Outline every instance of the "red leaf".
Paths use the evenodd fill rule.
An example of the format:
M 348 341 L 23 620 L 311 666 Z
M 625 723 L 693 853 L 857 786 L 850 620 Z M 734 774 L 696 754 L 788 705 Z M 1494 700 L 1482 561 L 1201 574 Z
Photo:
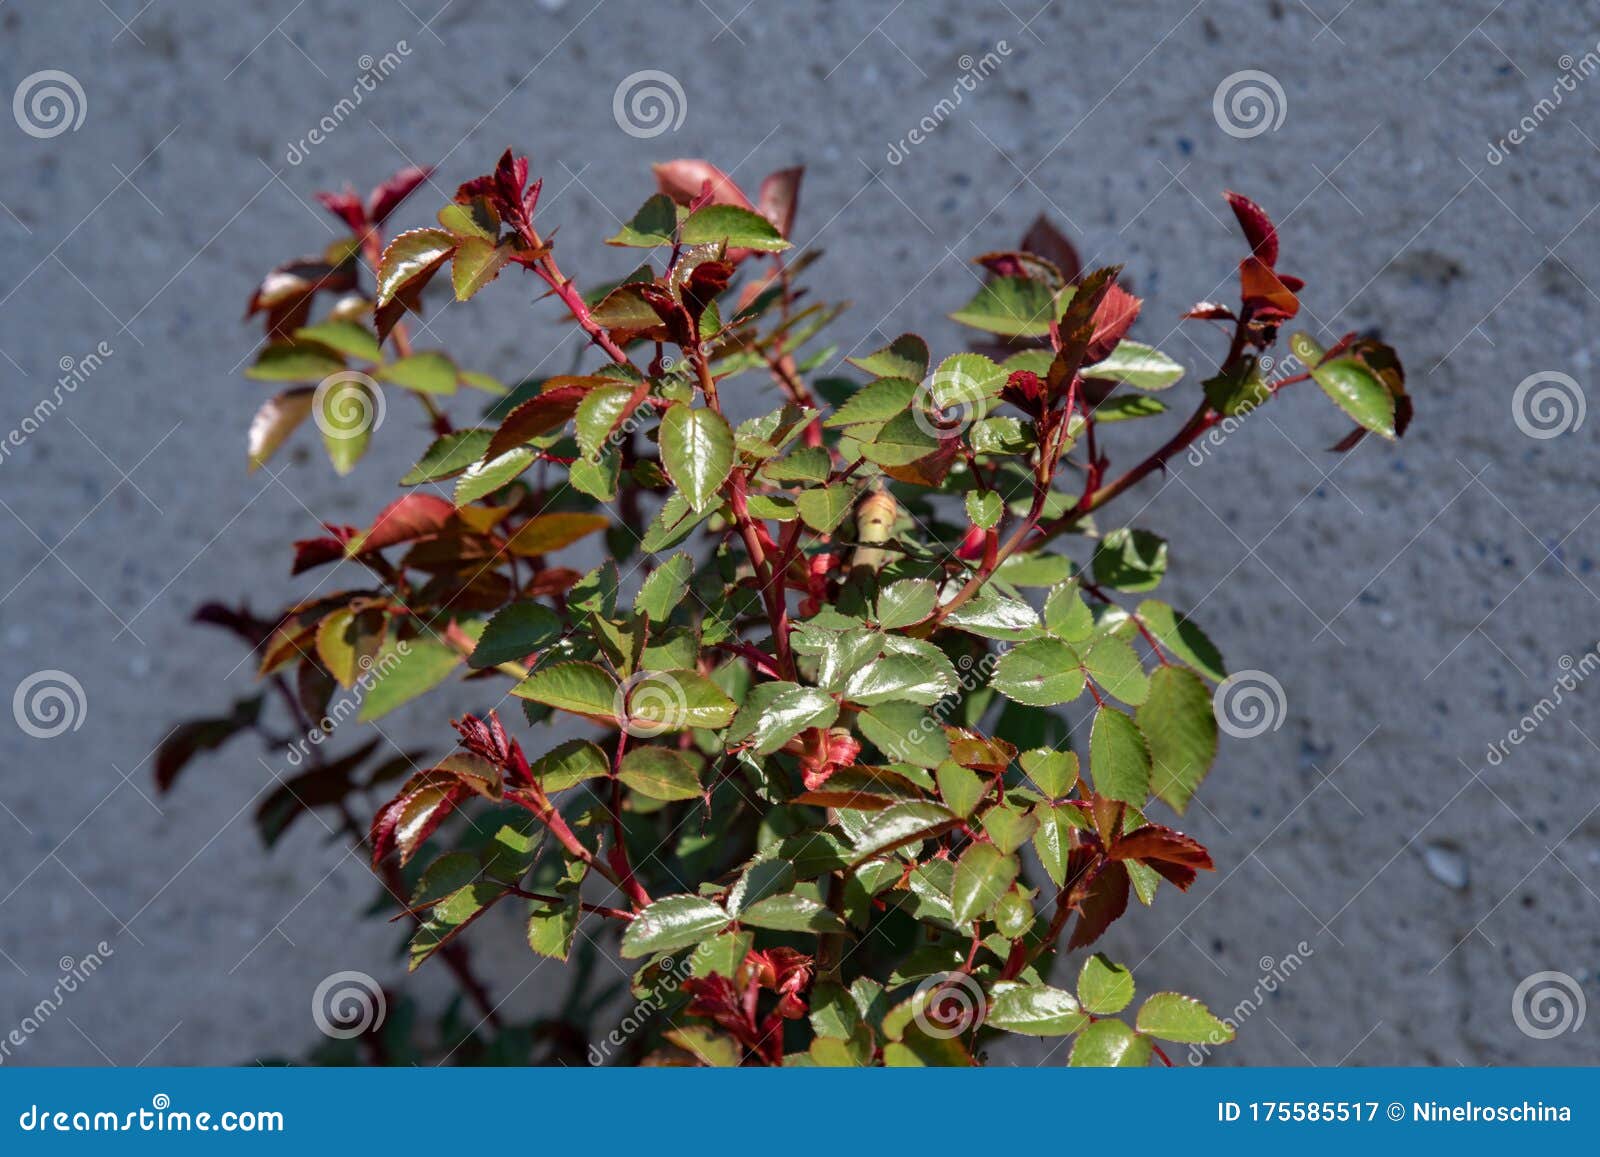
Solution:
M 767 176 L 763 181 L 758 194 L 759 210 L 786 239 L 790 236 L 798 206 L 799 189 L 804 172 L 804 167 L 794 167 L 777 171 Z
M 372 190 L 367 201 L 366 216 L 374 224 L 381 224 L 400 204 L 403 200 L 429 177 L 434 170 L 433 166 L 409 166 L 400 170 Z
M 1107 853 L 1115 860 L 1137 860 L 1145 863 L 1185 891 L 1193 882 L 1199 870 L 1214 870 L 1214 864 L 1208 851 L 1195 839 L 1179 831 L 1162 825 L 1147 824 L 1124 836 L 1113 837 Z
M 1106 358 L 1132 327 L 1142 308 L 1142 299 L 1126 291 L 1114 281 L 1109 284 L 1093 316 L 1094 330 L 1084 360 L 1089 365 Z
M 1186 319 L 1219 320 L 1236 320 L 1236 315 L 1232 309 L 1221 303 L 1206 301 L 1202 301 L 1191 307 L 1182 317 Z
M 1240 265 L 1241 296 L 1255 319 L 1272 322 L 1290 319 L 1299 312 L 1299 303 L 1295 295 L 1276 274 L 1270 265 L 1253 256 L 1244 259 Z
M 418 848 L 463 799 L 472 794 L 471 789 L 449 774 L 425 771 L 411 777 L 396 796 L 378 812 L 374 819 L 369 836 L 374 867 L 394 851 L 399 850 L 402 864 L 409 861 Z
M 1082 897 L 1077 903 L 1078 919 L 1067 947 L 1073 949 L 1091 944 L 1100 937 L 1109 926 L 1126 911 L 1130 886 L 1130 879 L 1125 865 L 1112 861 L 1102 861 L 1098 869 L 1094 870 Z M 1068 871 L 1072 873 L 1077 853 L 1085 849 L 1075 849 L 1069 856 Z
M 435 495 L 423 493 L 412 493 L 395 500 L 379 514 L 370 528 L 350 544 L 353 551 L 370 552 L 437 533 L 455 513 L 453 504 Z
M 538 436 L 559 428 L 574 416 L 579 405 L 597 380 L 584 377 L 556 377 L 548 380 L 540 394 L 514 408 L 506 417 L 491 440 L 483 460 L 490 461 Z
M 1252 249 L 1254 256 L 1270 267 L 1275 266 L 1278 259 L 1279 251 L 1277 232 L 1272 222 L 1263 209 L 1250 199 L 1228 190 L 1225 195 Z
M 354 189 L 347 185 L 343 191 L 336 193 L 320 191 L 315 194 L 316 199 L 332 213 L 346 223 L 351 230 L 359 235 L 364 234 L 368 226 L 367 213 Z
M 1081 260 L 1074 246 L 1045 216 L 1040 215 L 1021 239 L 1020 248 L 1045 259 L 1057 268 L 1068 284 L 1077 283 L 1082 271 Z
M 710 195 L 707 204 L 728 204 L 751 210 L 755 208 L 728 175 L 714 165 L 704 160 L 684 158 L 653 165 L 659 191 L 666 194 L 679 204 L 688 205 L 696 201 L 710 185 Z
M 330 562 L 341 560 L 345 557 L 345 538 L 322 536 L 315 538 L 298 540 L 293 543 L 294 558 L 290 575 L 297 575 Z M 356 528 L 346 527 L 341 529 L 354 533 Z

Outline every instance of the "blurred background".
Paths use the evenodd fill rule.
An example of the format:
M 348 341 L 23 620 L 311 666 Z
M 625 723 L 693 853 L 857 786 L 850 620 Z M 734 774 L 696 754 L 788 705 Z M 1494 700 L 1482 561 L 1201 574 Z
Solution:
M 435 1015 L 451 993 L 441 968 L 405 979 L 399 926 L 359 917 L 376 888 L 350 842 L 305 819 L 263 854 L 252 813 L 286 770 L 284 754 L 243 739 L 157 795 L 151 754 L 178 719 L 222 714 L 252 687 L 242 649 L 189 619 L 205 599 L 242 597 L 263 613 L 296 597 L 286 545 L 324 520 L 365 524 L 429 439 L 407 407 L 349 479 L 337 479 L 311 438 L 258 474 L 245 474 L 244 432 L 265 391 L 241 378 L 260 335 L 240 314 L 266 268 L 328 245 L 339 228 L 311 196 L 425 162 L 440 170 L 395 220 L 411 227 L 509 145 L 531 153 L 567 271 L 587 284 L 626 272 L 628 255 L 599 246 L 652 190 L 650 162 L 703 155 L 750 187 L 773 168 L 806 165 L 796 241 L 827 251 L 811 283 L 856 305 L 835 330 L 842 359 L 912 328 L 947 353 L 969 340 L 944 318 L 971 295 L 970 256 L 1012 245 L 1041 212 L 1075 240 L 1088 264 L 1123 262 L 1146 307 L 1137 332 L 1205 376 L 1223 351 L 1219 338 L 1176 317 L 1196 299 L 1226 295 L 1242 246 L 1220 192 L 1244 191 L 1278 219 L 1284 269 L 1307 278 L 1304 322 L 1322 338 L 1374 328 L 1404 354 L 1417 418 L 1402 443 L 1326 452 L 1348 425 L 1311 389 L 1292 390 L 1207 457 L 1142 486 L 1127 509 L 1172 542 L 1165 598 L 1195 611 L 1234 668 L 1268 672 L 1285 693 L 1277 730 L 1230 742 L 1183 824 L 1211 848 L 1220 871 L 1114 928 L 1103 946 L 1150 990 L 1181 987 L 1241 1024 L 1214 1064 L 1554 1064 L 1592 1061 L 1600 1025 L 1582 1018 L 1600 967 L 1600 693 L 1584 684 L 1596 661 L 1596 424 L 1584 419 L 1600 320 L 1600 27 L 1583 7 L 1518 0 L 1207 0 L 1152 3 L 697 0 L 273 0 L 196 5 L 163 0 L 11 0 L 0 8 L 0 77 L 14 116 L 0 119 L 0 383 L 0 692 L 15 699 L 0 729 L 0 1032 L 9 1064 L 224 1064 L 304 1056 L 320 1044 L 311 994 L 335 972 L 365 971 Z M 549 355 L 563 368 L 580 350 L 552 304 L 513 280 L 464 309 L 434 305 L 432 334 L 470 365 L 512 381 Z M 504 1011 L 524 1020 L 565 1000 L 568 972 L 529 953 L 511 916 L 496 911 L 470 934 L 476 960 Z M 397 747 L 446 747 L 445 718 L 475 706 L 472 687 L 452 686 L 384 723 Z M 631 123 L 624 97 L 646 70 L 673 105 L 666 124 Z M 1123 463 L 1169 434 L 1158 420 L 1123 436 Z M 82 974 L 71 992 L 37 1015 L 64 975 Z M 1009 1059 L 1061 1064 L 1047 1044 Z

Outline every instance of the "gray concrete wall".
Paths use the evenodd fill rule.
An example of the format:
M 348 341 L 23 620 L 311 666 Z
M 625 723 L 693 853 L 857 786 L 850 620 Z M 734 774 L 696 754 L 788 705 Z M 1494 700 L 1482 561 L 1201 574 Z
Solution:
M 260 609 L 294 595 L 283 544 L 323 519 L 364 522 L 427 437 L 398 407 L 376 450 L 347 483 L 306 452 L 282 473 L 244 474 L 242 433 L 263 391 L 239 378 L 256 339 L 240 308 L 264 268 L 334 236 L 309 194 L 348 179 L 365 185 L 408 161 L 439 161 L 441 189 L 485 169 L 508 143 L 532 151 L 569 271 L 591 279 L 623 271 L 624 257 L 595 247 L 649 191 L 648 162 L 704 154 L 747 180 L 791 163 L 808 165 L 799 238 L 826 248 L 829 285 L 857 305 L 839 328 L 846 349 L 915 327 L 946 351 L 965 339 L 943 317 L 973 290 L 965 257 L 1011 243 L 1040 210 L 1053 214 L 1096 261 L 1123 261 L 1147 303 L 1140 331 L 1203 375 L 1221 353 L 1218 337 L 1174 319 L 1194 299 L 1223 294 L 1241 246 L 1219 196 L 1225 186 L 1248 192 L 1279 218 L 1286 269 L 1308 276 L 1307 319 L 1323 334 L 1376 326 L 1405 353 L 1418 416 L 1403 444 L 1324 453 L 1345 427 L 1323 398 L 1300 387 L 1250 421 L 1211 459 L 1144 486 L 1125 506 L 1173 542 L 1172 601 L 1195 608 L 1235 668 L 1271 672 L 1288 704 L 1280 729 L 1230 744 L 1186 823 L 1215 853 L 1220 872 L 1115 929 L 1106 946 L 1150 989 L 1176 986 L 1231 1010 L 1294 953 L 1304 965 L 1251 1015 L 1216 1063 L 1583 1063 L 1595 1058 L 1596 1020 L 1543 1040 L 1518 1029 L 1512 994 L 1530 974 L 1560 971 L 1594 999 L 1600 907 L 1600 699 L 1580 685 L 1497 767 L 1485 756 L 1596 642 L 1594 417 L 1555 438 L 1530 438 L 1514 419 L 1513 390 L 1532 373 L 1563 373 L 1592 393 L 1600 260 L 1600 80 L 1580 79 L 1600 37 L 1593 5 L 1232 0 L 1167 3 L 784 3 L 760 0 L 183 4 L 173 0 L 14 0 L 0 9 L 0 96 L 43 69 L 65 70 L 82 86 L 82 125 L 45 139 L 1 118 L 0 427 L 18 428 L 63 371 L 107 342 L 106 362 L 0 465 L 0 693 L 44 669 L 69 672 L 86 696 L 76 727 L 48 740 L 0 726 L 0 1031 L 10 1029 L 103 939 L 114 954 L 7 1063 L 227 1063 L 312 1045 L 311 990 L 340 968 L 400 980 L 393 928 L 352 919 L 372 888 L 365 868 L 310 822 L 263 857 L 248 816 L 282 756 L 238 746 L 157 800 L 148 755 L 174 719 L 219 710 L 250 681 L 237 650 L 185 621 L 198 601 L 242 591 Z M 525 285 L 496 286 L 469 310 L 443 309 L 433 329 L 467 361 L 509 377 L 576 351 Z M 643 68 L 672 74 L 687 106 L 677 130 L 638 140 L 613 121 L 613 90 Z M 562 991 L 559 968 L 536 967 L 508 921 L 483 933 L 494 987 L 522 1014 Z M 1245 69 L 1270 74 L 1282 123 L 1255 136 L 1230 135 L 1212 113 L 1218 85 Z M 285 152 L 348 94 L 362 65 L 405 42 L 402 65 L 297 166 Z M 898 166 L 885 155 L 1001 41 L 1004 61 Z M 443 719 L 475 701 L 460 687 L 386 728 L 397 744 L 440 743 Z M 1486 157 L 1526 117 L 1532 131 L 1496 165 Z M 427 191 L 403 218 L 419 223 L 438 195 Z M 436 1002 L 445 986 L 425 973 L 415 990 Z

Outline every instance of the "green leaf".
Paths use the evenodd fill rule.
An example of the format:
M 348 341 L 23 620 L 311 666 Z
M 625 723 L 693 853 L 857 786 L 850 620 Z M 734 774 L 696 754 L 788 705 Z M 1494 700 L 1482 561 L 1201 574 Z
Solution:
M 999 659 L 990 685 L 1014 701 L 1025 705 L 1045 707 L 1071 702 L 1081 695 L 1085 687 L 1085 679 L 1077 652 L 1067 644 L 1055 639 L 1036 639 L 1014 646 Z
M 1191 1044 L 1219 1044 L 1234 1040 L 1234 1030 L 1212 1014 L 1199 1000 L 1173 992 L 1160 992 L 1148 998 L 1137 1013 L 1136 1022 L 1138 1031 L 1168 1041 Z
M 770 896 L 753 904 L 739 915 L 742 924 L 777 931 L 827 933 L 845 931 L 845 926 L 840 917 L 818 901 L 795 894 Z
M 453 361 L 443 353 L 430 351 L 416 354 L 382 365 L 377 372 L 377 379 L 422 393 L 444 395 L 453 394 L 457 387 L 459 372 Z
M 278 394 L 262 404 L 252 419 L 247 439 L 248 470 L 252 472 L 264 464 L 293 431 L 300 426 L 311 413 L 315 391 L 310 387 L 297 387 Z
M 1070 805 L 1040 805 L 1034 812 L 1038 825 L 1033 836 L 1034 847 L 1049 877 L 1058 887 L 1065 883 L 1069 853 L 1072 845 L 1072 833 L 1077 825 L 1078 810 Z
M 382 359 L 381 349 L 376 334 L 359 322 L 334 320 L 296 330 L 294 336 L 296 342 L 314 342 L 365 362 L 378 362 Z
M 1105 635 L 1093 641 L 1083 656 L 1084 665 L 1097 684 L 1112 696 L 1132 706 L 1144 703 L 1149 691 L 1149 683 L 1138 656 L 1130 644 L 1113 635 Z
M 649 905 L 628 924 L 622 940 L 621 955 L 625 958 L 635 958 L 660 952 L 668 952 L 690 947 L 719 932 L 728 925 L 731 919 L 721 906 L 709 900 L 693 895 L 675 895 L 662 898 Z
M 857 714 L 857 726 L 863 735 L 892 761 L 908 763 L 925 768 L 935 768 L 951 754 L 945 731 L 937 718 L 916 704 L 890 701 L 875 705 Z
M 798 482 L 821 483 L 826 481 L 831 472 L 831 460 L 827 450 L 820 446 L 804 446 L 796 449 L 786 456 L 766 463 L 761 470 L 762 477 L 773 483 L 789 483 Z
M 1068 1035 L 1080 1031 L 1089 1024 L 1089 1019 L 1069 992 L 1043 984 L 1033 985 L 1007 981 L 995 984 L 985 1022 L 988 1026 L 1010 1032 L 1042 1037 Z
M 965 818 L 971 816 L 985 792 L 985 782 L 976 773 L 948 759 L 936 768 L 935 776 L 941 798 L 954 813 Z
M 670 494 L 647 529 L 640 543 L 641 549 L 650 554 L 668 550 L 682 542 L 710 515 L 711 511 L 696 512 L 681 493 Z
M 495 279 L 511 258 L 512 248 L 510 244 L 503 245 L 478 237 L 468 237 L 461 240 L 453 256 L 451 274 L 454 293 L 456 301 L 466 301 Z
M 1028 814 L 1007 806 L 999 806 L 989 810 L 983 817 L 983 829 L 1000 851 L 1008 855 L 1014 852 L 1030 839 L 1038 823 Z
M 1132 340 L 1122 340 L 1105 359 L 1083 369 L 1083 375 L 1088 378 L 1116 380 L 1140 390 L 1155 391 L 1164 390 L 1180 380 L 1185 372 L 1183 366 L 1153 347 Z
M 628 750 L 624 756 L 618 776 L 628 787 L 650 798 L 667 802 L 699 798 L 703 793 L 694 764 L 683 753 L 663 747 L 637 747 Z
M 453 493 L 453 500 L 459 508 L 495 492 L 508 484 L 531 466 L 535 459 L 534 451 L 519 447 L 510 450 L 487 462 L 476 462 L 460 475 Z
M 730 744 L 749 743 L 757 756 L 765 756 L 777 751 L 791 738 L 807 728 L 831 726 L 840 710 L 832 696 L 819 689 L 786 682 L 770 682 L 752 688 L 734 719 L 727 738 Z
M 954 922 L 959 926 L 967 925 L 988 911 L 1016 880 L 1020 867 L 1016 858 L 1002 852 L 991 843 L 975 842 L 970 844 L 957 863 L 951 896 Z
M 882 423 L 906 411 L 917 392 L 918 382 L 903 378 L 883 378 L 869 383 L 848 398 L 837 411 L 824 420 L 825 427 L 834 428 L 866 423 Z
M 473 198 L 470 203 L 452 203 L 439 210 L 436 217 L 445 230 L 459 239 L 473 238 L 491 242 L 498 239 L 501 224 L 498 212 L 482 196 Z
M 723 242 L 731 249 L 740 248 L 776 252 L 790 248 L 790 244 L 766 217 L 737 205 L 706 205 L 689 215 L 683 223 L 680 235 L 682 243 L 687 246 Z
M 857 837 L 851 850 L 853 867 L 875 856 L 915 843 L 919 843 L 954 827 L 960 821 L 949 809 L 937 804 L 926 802 L 906 802 L 892 805 L 872 815 Z
M 597 456 L 610 437 L 613 430 L 630 412 L 629 404 L 635 392 L 632 386 L 619 385 L 615 386 L 599 386 L 587 393 L 577 407 L 575 418 L 576 437 L 581 451 L 586 457 L 593 458 Z
M 611 675 L 598 665 L 586 662 L 565 662 L 542 667 L 511 689 L 512 695 L 551 707 L 608 723 L 615 722 L 618 696 L 618 685 Z
M 1153 1052 L 1149 1039 L 1136 1034 L 1121 1021 L 1109 1019 L 1096 1021 L 1083 1030 L 1075 1043 L 1068 1062 L 1070 1067 L 1143 1067 L 1149 1064 Z
M 385 305 L 413 279 L 429 273 L 453 253 L 457 243 L 455 236 L 441 229 L 426 228 L 402 232 L 392 240 L 383 253 L 377 279 L 377 305 Z
M 1149 743 L 1152 761 L 1151 790 L 1181 815 L 1216 758 L 1218 744 L 1218 726 L 1209 692 L 1198 676 L 1183 668 L 1164 666 L 1151 673 L 1149 696 L 1136 714 L 1138 724 Z
M 1070 643 L 1078 643 L 1090 638 L 1095 629 L 1093 614 L 1081 596 L 1077 582 L 1068 582 L 1053 588 L 1045 603 L 1044 612 L 1044 623 L 1047 631 Z
M 529 947 L 538 955 L 563 961 L 568 960 L 582 914 L 581 902 L 575 892 L 559 905 L 541 905 L 535 902 L 529 918 L 526 935 Z
M 925 341 L 915 334 L 902 334 L 888 345 L 863 357 L 846 359 L 849 363 L 876 377 L 909 379 L 915 382 L 921 381 L 927 374 L 930 361 L 929 349 Z
M 725 420 L 708 408 L 694 408 L 675 402 L 664 414 L 660 423 L 660 438 L 662 463 L 689 503 L 697 511 L 706 510 L 728 476 L 733 463 L 734 441 L 732 433 Z
M 869 440 L 860 447 L 861 455 L 874 463 L 884 466 L 907 465 L 933 453 L 939 449 L 938 440 L 929 431 L 929 422 L 925 415 L 907 410 L 886 421 Z
M 1167 568 L 1167 544 L 1164 538 L 1147 531 L 1121 527 L 1105 535 L 1097 545 L 1092 564 L 1097 584 L 1131 592 L 1148 591 L 1158 586 Z
M 665 194 L 656 194 L 649 198 L 628 223 L 604 242 L 608 245 L 642 248 L 651 248 L 672 244 L 677 227 L 677 208 L 671 198 Z
M 506 606 L 489 620 L 469 661 L 469 666 L 478 669 L 493 667 L 501 663 L 520 661 L 528 655 L 561 637 L 563 628 L 560 618 L 550 608 L 533 601 L 521 601 Z
M 1114 708 L 1102 707 L 1096 711 L 1091 729 L 1089 764 L 1096 793 L 1142 808 L 1148 798 L 1151 773 L 1150 747 L 1138 726 L 1130 716 Z
M 1167 652 L 1213 682 L 1219 682 L 1226 678 L 1226 669 L 1219 651 L 1201 629 L 1188 618 L 1177 613 L 1170 605 L 1154 600 L 1145 600 L 1139 604 L 1136 613 Z
M 387 645 L 370 668 L 381 674 L 366 692 L 357 718 L 364 722 L 376 719 L 439 685 L 463 662 L 463 656 L 452 647 L 430 638 L 417 638 Z
M 882 658 L 859 667 L 847 674 L 840 692 L 847 700 L 866 706 L 892 700 L 931 705 L 955 691 L 957 684 L 954 668 L 942 651 L 926 641 L 889 636 L 884 639 Z
M 1004 511 L 1004 503 L 999 494 L 993 491 L 985 492 L 972 491 L 965 496 L 965 507 L 969 520 L 981 529 L 990 529 L 997 525 Z
M 1338 358 L 1321 364 L 1312 370 L 1312 377 L 1326 394 L 1349 416 L 1364 428 L 1392 441 L 1395 437 L 1395 399 L 1389 388 L 1362 363 L 1352 358 Z
M 876 618 L 881 629 L 890 630 L 906 627 L 921 622 L 934 612 L 936 600 L 936 586 L 931 580 L 907 579 L 892 583 L 879 592 L 876 602 Z
M 1047 748 L 1039 748 L 1020 754 L 1020 763 L 1024 771 L 1043 793 L 1053 799 L 1058 799 L 1067 795 L 1075 784 L 1079 774 L 1079 762 L 1076 753 Z
M 631 680 L 628 688 L 627 721 L 631 734 L 660 734 L 698 728 L 718 730 L 727 726 L 735 714 L 736 706 L 716 684 L 697 671 L 687 669 L 641 672 Z
M 1270 398 L 1272 391 L 1261 378 L 1258 359 L 1252 355 L 1245 355 L 1217 374 L 1202 383 L 1208 403 L 1217 412 L 1226 416 L 1237 416 L 1248 413 Z
M 952 319 L 967 326 L 1008 337 L 1040 337 L 1048 335 L 1051 322 L 1055 320 L 1055 300 L 1051 290 L 1041 282 L 1025 277 L 996 277 L 987 282 L 967 305 L 951 315 Z
M 1102 954 L 1097 953 L 1085 960 L 1079 974 L 1077 985 L 1078 999 L 1086 1011 L 1101 1016 L 1115 1014 L 1127 1006 L 1133 999 L 1135 987 L 1131 972 L 1126 967 L 1114 963 Z
M 634 610 L 647 616 L 652 623 L 661 623 L 668 620 L 687 592 L 694 565 L 692 557 L 684 552 L 672 556 L 655 569 L 643 582 L 634 600 Z
M 559 744 L 532 763 L 530 770 L 545 792 L 553 794 L 591 779 L 609 776 L 611 769 L 610 762 L 604 751 L 595 744 L 586 740 L 573 739 Z
M 1039 621 L 1038 615 L 1028 603 L 984 588 L 974 597 L 946 615 L 944 622 L 948 625 L 985 638 L 1013 641 L 1027 639 L 1038 633 Z
M 344 358 L 323 345 L 308 343 L 274 343 L 262 349 L 255 363 L 245 371 L 245 376 L 255 380 L 301 382 L 318 381 L 345 368 Z
M 805 490 L 797 497 L 797 507 L 801 518 L 808 527 L 819 533 L 832 533 L 849 511 L 855 496 L 855 488 L 846 482 L 831 486 Z
M 1155 416 L 1167 412 L 1167 406 L 1158 399 L 1146 395 L 1118 393 L 1106 398 L 1093 408 L 1093 417 L 1100 424 L 1132 420 Z
M 493 436 L 493 431 L 481 429 L 465 429 L 440 436 L 431 444 L 417 463 L 400 481 L 401 486 L 413 486 L 428 482 L 441 480 L 462 473 L 481 460 Z

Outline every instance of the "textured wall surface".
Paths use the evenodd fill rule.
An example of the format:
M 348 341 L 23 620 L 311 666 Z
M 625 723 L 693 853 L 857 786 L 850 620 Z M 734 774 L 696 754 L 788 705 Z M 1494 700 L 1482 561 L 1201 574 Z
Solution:
M 1519 1027 L 1513 992 L 1533 973 L 1566 973 L 1578 998 L 1600 996 L 1600 693 L 1577 679 L 1596 643 L 1596 424 L 1574 420 L 1594 378 L 1600 278 L 1600 33 L 1592 6 L 1513 0 L 1203 0 L 1168 3 L 617 0 L 180 3 L 175 0 L 13 0 L 0 8 L 0 96 L 53 68 L 78 82 L 82 123 L 63 132 L 0 117 L 0 428 L 19 430 L 64 371 L 106 343 L 102 364 L 0 460 L 0 693 L 53 669 L 79 682 L 72 728 L 43 739 L 0 715 L 0 1035 L 21 1023 L 69 965 L 108 944 L 104 966 L 5 1058 L 8 1063 L 223 1063 L 302 1052 L 318 1039 L 308 1009 L 317 981 L 343 968 L 401 980 L 394 927 L 353 919 L 373 890 L 365 866 L 312 821 L 263 856 L 249 814 L 284 762 L 243 742 L 157 798 L 148 756 L 176 718 L 222 710 L 251 680 L 237 648 L 186 621 L 198 601 L 242 591 L 261 609 L 293 597 L 284 544 L 321 521 L 365 522 L 427 437 L 396 407 L 377 450 L 343 483 L 307 448 L 247 477 L 242 434 L 263 390 L 240 379 L 258 331 L 238 320 L 263 269 L 335 236 L 312 191 L 375 180 L 410 160 L 438 162 L 440 190 L 485 169 L 508 143 L 533 152 L 568 269 L 590 280 L 622 272 L 625 256 L 596 246 L 648 193 L 648 162 L 702 154 L 748 181 L 782 165 L 808 165 L 797 238 L 828 251 L 818 274 L 856 305 L 838 330 L 845 353 L 913 328 L 947 351 L 965 339 L 943 318 L 972 292 L 970 255 L 1007 245 L 1043 210 L 1099 261 L 1123 261 L 1147 306 L 1138 332 L 1204 376 L 1223 350 L 1217 334 L 1175 318 L 1193 300 L 1226 293 L 1241 246 L 1219 192 L 1244 190 L 1275 214 L 1317 333 L 1376 327 L 1405 354 L 1418 418 L 1402 444 L 1325 453 L 1346 425 L 1317 393 L 1300 387 L 1249 420 L 1211 457 L 1144 484 L 1122 509 L 1172 540 L 1171 601 L 1194 608 L 1235 668 L 1268 671 L 1285 692 L 1279 728 L 1229 743 L 1185 824 L 1213 849 L 1220 871 L 1116 927 L 1105 945 L 1147 988 L 1180 987 L 1242 1017 L 1240 1040 L 1213 1063 L 1353 1064 L 1570 1063 L 1594 1059 L 1600 1016 L 1544 1039 Z M 579 354 L 549 303 L 512 284 L 432 320 L 434 335 L 505 378 Z M 485 929 L 479 954 L 507 1006 L 522 1013 L 560 996 L 562 973 L 527 954 L 511 921 Z M 682 125 L 646 140 L 622 132 L 612 113 L 618 83 L 645 68 L 668 72 L 682 87 Z M 396 745 L 440 744 L 444 715 L 473 705 L 473 689 L 456 686 L 386 728 Z M 386 52 L 401 62 L 320 144 L 292 149 Z M 1266 92 L 1263 132 L 1213 109 L 1228 77 Z M 1517 385 L 1540 372 L 1569 405 L 1540 419 Z M 1486 753 L 1533 710 L 1531 734 L 1496 763 Z M 958 86 L 970 63 L 993 51 L 1001 63 L 969 91 Z M 419 223 L 441 194 L 427 189 L 402 217 Z M 414 989 L 437 1002 L 446 986 L 426 969 Z M 1123 438 L 1151 447 L 1165 434 L 1156 422 Z M 900 146 L 924 116 L 938 121 L 921 145 Z

